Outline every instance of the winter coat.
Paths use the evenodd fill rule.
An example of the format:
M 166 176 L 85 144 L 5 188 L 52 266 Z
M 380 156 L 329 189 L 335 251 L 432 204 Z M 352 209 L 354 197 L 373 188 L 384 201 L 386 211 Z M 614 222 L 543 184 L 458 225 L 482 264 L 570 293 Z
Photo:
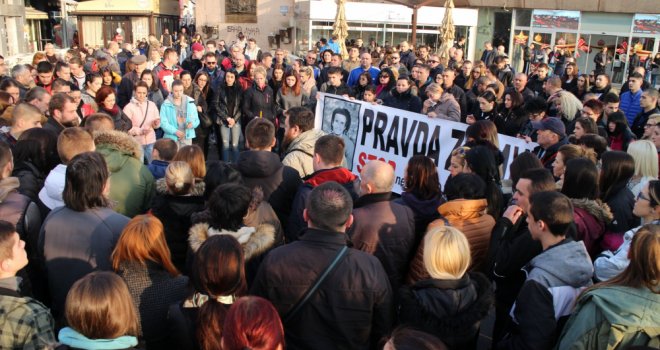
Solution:
M 216 235 L 230 235 L 237 239 L 242 246 L 243 250 L 246 268 L 246 281 L 251 282 L 256 274 L 261 263 L 264 257 L 276 244 L 276 227 L 272 224 L 268 223 L 264 223 L 254 227 L 243 226 L 238 231 L 233 231 L 211 227 L 208 223 L 199 223 L 192 226 L 189 231 L 189 236 L 188 240 L 190 249 L 193 253 L 197 251 L 207 238 Z
M 576 226 L 577 232 L 576 240 L 582 240 L 591 257 L 594 258 L 601 252 L 601 241 L 606 231 L 607 225 L 612 221 L 613 217 L 609 207 L 604 203 L 599 200 L 579 199 L 571 199 L 574 209 L 574 221 Z
M 317 140 L 321 137 L 325 135 L 325 132 L 317 129 L 311 129 L 302 133 L 295 138 L 288 147 L 284 155 L 282 162 L 283 165 L 291 167 L 298 171 L 301 178 L 308 176 L 314 172 L 313 166 L 314 146 Z
M 162 94 L 164 97 L 169 95 L 172 83 L 175 79 L 175 77 L 178 77 L 183 70 L 180 66 L 176 64 L 172 67 L 166 67 L 164 62 L 160 62 L 152 71 L 153 74 L 155 74 L 159 81 Z
M 276 153 L 268 151 L 248 150 L 240 153 L 235 167 L 241 174 L 245 185 L 251 188 L 261 188 L 265 200 L 271 205 L 284 229 L 286 230 L 286 223 L 291 211 L 291 203 L 293 202 L 296 192 L 302 181 L 298 171 L 288 166 L 283 165 Z
M 254 85 L 245 90 L 243 95 L 242 108 L 242 116 L 244 125 L 245 125 L 255 118 L 266 118 L 277 126 L 276 121 L 277 107 L 274 100 L 274 94 L 272 88 L 266 84 L 262 89 Z
M 451 94 L 459 104 L 461 115 L 461 120 L 464 120 L 464 117 L 471 113 L 468 112 L 468 99 L 467 95 L 463 90 L 463 89 L 455 84 L 454 83 L 451 87 L 445 88 L 445 92 Z M 476 109 L 478 109 L 478 101 L 477 105 Z
M 335 86 L 331 85 L 327 82 L 323 83 L 319 89 L 320 92 L 325 92 L 323 93 L 338 95 L 342 96 L 345 95 L 350 95 L 351 91 L 351 90 L 346 84 L 342 82 L 339 86 Z
M 156 89 L 158 90 L 149 90 L 148 95 L 148 100 L 154 103 L 155 103 L 158 108 L 159 111 L 164 101 L 163 95 L 160 89 Z
M 109 198 L 116 202 L 114 209 L 119 213 L 132 217 L 146 212 L 154 192 L 154 180 L 152 174 L 143 163 L 142 147 L 132 137 L 124 132 L 112 131 L 98 131 L 94 133 L 94 141 L 96 145 L 96 151 L 104 157 L 110 173 L 110 189 Z
M 399 286 L 404 282 L 410 258 L 414 252 L 415 244 L 415 223 L 413 211 L 408 207 L 391 201 L 391 192 L 385 193 L 367 194 L 357 199 L 354 204 L 353 216 L 355 221 L 347 233 L 353 243 L 353 247 L 373 255 L 379 259 L 387 274 L 394 291 L 398 291 Z
M 44 349 L 56 342 L 54 331 L 54 321 L 47 307 L 40 302 L 32 298 L 20 295 L 18 291 L 5 288 L 0 288 L 0 316 L 2 320 L 0 323 L 0 348 L 5 349 Z
M 164 137 L 169 138 L 177 142 L 179 139 L 176 133 L 179 129 L 177 119 L 177 109 L 173 102 L 171 95 L 163 103 L 160 110 L 161 128 L 164 132 Z M 193 139 L 196 137 L 195 130 L 199 125 L 200 123 L 195 102 L 192 98 L 184 95 L 181 103 L 186 105 L 186 125 L 192 122 L 192 128 L 185 128 L 185 139 Z
M 489 245 L 491 232 L 495 224 L 494 218 L 486 213 L 487 205 L 486 199 L 476 199 L 474 200 L 456 200 L 447 202 L 441 205 L 437 209 L 443 219 L 439 219 L 431 223 L 430 226 L 444 226 L 445 222 L 461 231 L 466 237 L 470 246 L 470 250 L 472 258 L 471 271 L 485 271 L 486 257 Z M 424 241 L 423 238 L 411 263 L 407 282 L 412 283 L 430 278 L 423 261 Z
M 490 283 L 486 277 L 480 273 L 469 273 L 456 280 L 449 280 L 429 279 L 420 281 L 411 286 L 402 286 L 399 293 L 398 320 L 400 324 L 413 327 L 438 337 L 451 349 L 476 349 L 481 321 L 487 316 L 494 299 Z
M 400 109 L 416 113 L 420 113 L 422 109 L 422 102 L 420 98 L 413 95 L 410 89 L 403 93 L 399 93 L 396 89 L 393 89 L 388 97 L 383 100 L 383 105 L 386 106 Z
M 160 116 L 158 108 L 154 102 L 147 100 L 143 103 L 138 102 L 134 97 L 123 109 L 124 114 L 132 121 L 132 127 L 128 132 L 128 134 L 133 136 L 137 142 L 143 145 L 148 145 L 156 142 L 156 137 L 153 125 L 155 121 L 160 122 Z
M 630 190 L 625 186 L 609 196 L 606 201 L 613 215 L 613 219 L 610 225 L 608 225 L 605 240 L 601 246 L 602 250 L 616 250 L 622 242 L 623 233 L 631 229 L 640 225 L 640 218 L 637 217 L 632 213 L 635 201 L 635 198 Z M 613 239 L 612 235 L 618 236 L 618 239 Z
M 378 259 L 364 252 L 349 248 L 349 250 L 319 289 L 290 321 L 286 323 L 286 342 L 289 349 L 361 349 L 374 348 L 381 337 L 391 329 L 392 321 L 392 292 L 385 272 Z M 263 297 L 271 301 L 281 316 L 285 315 L 313 284 L 320 274 L 334 258 L 342 247 L 346 245 L 347 237 L 344 233 L 307 229 L 298 241 L 276 248 L 267 255 L 258 273 L 250 294 Z
M 94 270 L 111 271 L 111 254 L 121 233 L 129 219 L 109 208 L 98 208 L 88 209 L 82 212 L 75 211 L 65 206 L 56 208 L 52 210 L 42 225 L 39 237 L 39 251 L 45 262 L 52 301 L 52 312 L 56 319 L 63 315 L 65 298 L 73 283 Z
M 497 349 L 550 349 L 556 342 L 566 320 L 571 313 L 575 301 L 580 292 L 592 284 L 593 266 L 583 243 L 566 239 L 561 242 L 550 247 L 531 260 L 524 270 L 527 274 L 527 278 L 517 297 L 516 302 L 510 313 L 515 324 L 508 337 L 497 344 Z
M 510 111 L 505 110 L 501 113 L 499 118 L 494 121 L 498 130 L 498 133 L 504 134 L 509 136 L 516 137 L 521 131 L 527 120 L 529 120 L 526 114 L 521 108 Z
M 633 288 L 621 286 L 601 286 L 591 290 L 580 297 L 574 310 L 565 327 L 555 349 L 575 350 L 580 349 L 626 349 L 635 347 L 644 348 L 660 348 L 660 295 L 645 287 L 639 288 Z
M 17 161 L 15 164 L 12 174 L 13 177 L 18 178 L 20 185 L 18 188 L 18 192 L 28 197 L 31 201 L 36 202 L 38 201 L 38 195 L 41 189 L 43 188 L 45 179 L 47 175 L 42 173 L 31 161 Z
M 176 196 L 169 193 L 164 177 L 156 182 L 156 194 L 151 203 L 151 213 L 163 223 L 166 241 L 170 251 L 172 261 L 179 271 L 187 273 L 186 266 L 186 260 L 188 248 L 188 232 L 192 224 L 191 215 L 204 210 L 204 182 L 197 182 L 190 195 L 182 196 Z
M 432 112 L 437 113 L 435 118 L 448 120 L 457 122 L 461 122 L 461 110 L 459 105 L 454 96 L 448 93 L 443 93 L 441 96 L 439 101 L 430 108 L 429 108 L 427 113 Z
M 426 200 L 421 200 L 413 192 L 403 192 L 400 198 L 393 201 L 397 203 L 408 206 L 413 212 L 415 223 L 415 237 L 416 235 L 415 247 L 417 246 L 425 234 L 428 224 L 440 217 L 437 208 L 444 202 L 441 196 L 440 196 Z
M 132 129 L 133 125 L 131 120 L 121 109 L 118 105 L 114 105 L 117 110 L 115 114 L 113 111 L 108 110 L 102 107 L 99 107 L 99 112 L 107 114 L 112 118 L 114 125 L 114 130 L 125 132 L 127 132 Z
M 552 171 L 554 161 L 556 157 L 559 148 L 563 145 L 568 143 L 568 138 L 564 136 L 564 137 L 559 140 L 556 144 L 550 146 L 546 149 L 544 149 L 540 146 L 537 146 L 533 151 L 534 154 L 537 155 L 546 169 Z
M 625 115 L 628 121 L 628 125 L 633 125 L 634 119 L 642 110 L 640 104 L 640 100 L 643 92 L 640 88 L 636 93 L 632 93 L 632 91 L 627 91 L 622 93 L 620 97 L 620 109 Z
M 291 206 L 291 213 L 287 222 L 286 239 L 287 243 L 297 240 L 302 232 L 303 234 L 303 229 L 307 228 L 307 224 L 303 219 L 303 212 L 306 207 L 307 198 L 314 188 L 328 181 L 335 181 L 344 187 L 351 195 L 354 201 L 359 197 L 356 192 L 355 185 L 357 178 L 351 171 L 343 167 L 335 167 L 337 168 L 325 169 L 317 171 L 310 175 L 298 189 Z
M 285 96 L 281 88 L 277 93 L 275 101 L 277 105 L 277 115 L 282 116 L 285 111 L 293 107 L 309 107 L 309 97 L 301 91 L 299 95 L 296 96 L 291 89 Z
M 120 108 L 124 108 L 131 100 L 135 89 L 135 85 L 141 80 L 136 71 L 131 71 L 133 72 L 128 73 L 123 76 L 120 84 L 117 90 L 117 94 L 116 96 L 117 100 L 117 104 Z
M 146 343 L 146 349 L 175 349 L 169 341 L 167 329 L 167 314 L 170 305 L 185 298 L 188 281 L 188 276 L 172 276 L 162 266 L 150 261 L 145 264 L 127 261 L 122 263 L 117 273 L 123 278 L 127 285 L 133 301 L 139 313 L 142 338 Z

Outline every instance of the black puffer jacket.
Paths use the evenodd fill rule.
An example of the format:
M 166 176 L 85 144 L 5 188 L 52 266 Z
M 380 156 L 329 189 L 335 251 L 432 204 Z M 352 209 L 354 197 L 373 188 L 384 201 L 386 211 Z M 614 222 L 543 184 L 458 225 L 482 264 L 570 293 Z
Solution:
M 242 107 L 243 121 L 244 125 L 254 118 L 262 117 L 267 119 L 275 124 L 275 120 L 277 111 L 277 107 L 275 103 L 273 89 L 266 84 L 263 89 L 253 85 L 246 90 L 243 96 Z
M 411 286 L 402 286 L 399 292 L 398 320 L 401 324 L 411 326 L 438 337 L 451 349 L 476 349 L 477 342 L 481 320 L 486 317 L 494 301 L 490 283 L 485 276 L 480 273 L 470 273 L 457 280 L 446 280 L 432 279 L 420 281 Z
M 241 174 L 246 186 L 252 189 L 256 187 L 261 187 L 264 198 L 271 205 L 284 229 L 286 229 L 286 223 L 291 211 L 291 207 L 298 188 L 303 183 L 297 170 L 282 164 L 277 154 L 267 151 L 256 151 L 248 150 L 240 153 L 237 163 L 235 167 Z
M 417 96 L 413 95 L 410 89 L 403 93 L 399 93 L 396 88 L 391 91 L 390 95 L 383 100 L 383 105 L 408 111 L 416 113 L 420 113 L 422 109 L 422 103 L 421 99 Z
M 192 224 L 191 219 L 191 215 L 204 210 L 204 182 L 197 183 L 190 196 L 175 196 L 168 193 L 164 177 L 156 182 L 156 194 L 151 203 L 151 213 L 163 223 L 166 241 L 170 250 L 172 261 L 179 271 L 186 273 L 186 261 L 188 246 L 188 232 Z
M 15 164 L 15 166 L 11 176 L 18 177 L 20 184 L 18 191 L 19 193 L 25 195 L 32 201 L 36 203 L 38 202 L 38 195 L 44 184 L 45 178 L 47 174 L 43 174 L 31 161 L 20 161 Z

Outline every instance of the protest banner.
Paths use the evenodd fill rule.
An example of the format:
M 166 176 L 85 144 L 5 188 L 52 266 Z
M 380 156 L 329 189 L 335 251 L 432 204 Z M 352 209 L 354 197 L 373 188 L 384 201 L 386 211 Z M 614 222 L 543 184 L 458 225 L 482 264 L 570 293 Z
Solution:
M 449 167 L 452 150 L 464 144 L 467 124 L 438 119 L 433 119 L 424 115 L 356 100 L 352 100 L 336 95 L 320 93 L 316 108 L 315 128 L 323 130 L 327 133 L 340 136 L 345 140 L 346 146 L 345 154 L 348 168 L 357 175 L 368 161 L 378 159 L 388 163 L 394 168 L 396 178 L 393 192 L 401 194 L 404 171 L 410 158 L 414 155 L 421 154 L 432 158 L 438 166 L 441 184 L 444 184 L 449 176 Z M 532 149 L 538 145 L 513 137 L 499 134 L 499 145 L 504 157 L 503 179 L 509 178 L 509 165 L 519 153 Z

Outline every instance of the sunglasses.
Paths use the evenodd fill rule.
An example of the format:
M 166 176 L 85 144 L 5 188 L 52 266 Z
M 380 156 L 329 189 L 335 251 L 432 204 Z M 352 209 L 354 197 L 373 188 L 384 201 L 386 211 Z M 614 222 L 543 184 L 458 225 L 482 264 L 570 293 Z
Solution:
M 426 62 L 431 63 L 439 63 L 439 61 L 435 60 L 429 60 Z
M 639 192 L 636 198 L 636 200 L 641 200 L 639 199 L 645 200 L 651 202 L 651 199 L 644 196 L 642 192 Z
M 214 65 L 218 63 L 215 61 L 208 61 L 210 62 L 206 62 L 206 64 L 210 65 Z

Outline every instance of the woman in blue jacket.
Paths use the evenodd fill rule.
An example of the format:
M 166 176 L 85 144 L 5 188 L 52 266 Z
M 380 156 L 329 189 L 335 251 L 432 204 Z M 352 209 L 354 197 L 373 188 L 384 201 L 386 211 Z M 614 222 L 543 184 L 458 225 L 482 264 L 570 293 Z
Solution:
M 195 129 L 199 124 L 198 112 L 194 100 L 183 93 L 184 88 L 183 83 L 179 80 L 175 80 L 172 84 L 172 92 L 164 102 L 161 107 L 160 113 L 161 121 L 161 127 L 164 132 L 164 137 L 176 141 L 179 147 L 192 144 L 192 140 L 196 137 Z

